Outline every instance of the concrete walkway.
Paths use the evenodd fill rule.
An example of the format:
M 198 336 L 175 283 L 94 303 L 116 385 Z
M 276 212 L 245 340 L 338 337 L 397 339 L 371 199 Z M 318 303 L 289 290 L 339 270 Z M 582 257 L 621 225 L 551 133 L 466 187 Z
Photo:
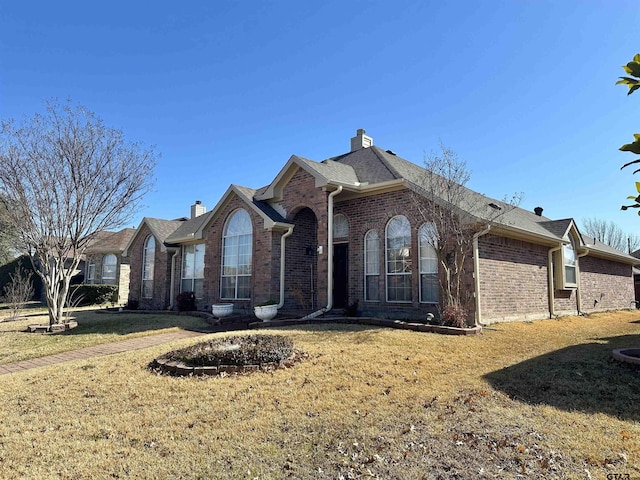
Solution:
M 161 334 L 145 336 L 122 341 L 97 345 L 46 356 L 3 365 L 0 365 L 0 375 L 8 374 L 46 366 L 54 365 L 70 361 L 86 359 L 147 348 L 181 339 L 194 337 L 203 335 L 206 333 L 193 331 L 179 330 L 179 331 Z

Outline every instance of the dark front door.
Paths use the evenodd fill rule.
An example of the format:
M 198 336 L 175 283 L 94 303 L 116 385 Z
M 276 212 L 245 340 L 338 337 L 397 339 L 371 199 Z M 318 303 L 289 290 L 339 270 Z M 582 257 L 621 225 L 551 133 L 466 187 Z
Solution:
M 348 305 L 348 244 L 334 244 L 333 267 L 333 306 L 339 308 L 346 308 Z

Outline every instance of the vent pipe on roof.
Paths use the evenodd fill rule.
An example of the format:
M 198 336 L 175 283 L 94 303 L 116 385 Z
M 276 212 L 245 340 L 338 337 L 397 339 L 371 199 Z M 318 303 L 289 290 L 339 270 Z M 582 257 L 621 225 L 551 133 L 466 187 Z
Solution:
M 367 132 L 363 129 L 357 129 L 356 136 L 351 139 L 351 147 L 350 151 L 353 152 L 363 148 L 367 148 L 373 146 L 373 139 L 365 134 Z
M 538 216 L 542 216 L 543 208 L 541 207 L 535 207 L 534 209 L 534 213 Z
M 196 200 L 194 204 L 194 205 L 191 206 L 191 214 L 190 218 L 192 219 L 197 217 L 205 213 L 206 213 L 206 208 L 202 203 L 200 200 Z

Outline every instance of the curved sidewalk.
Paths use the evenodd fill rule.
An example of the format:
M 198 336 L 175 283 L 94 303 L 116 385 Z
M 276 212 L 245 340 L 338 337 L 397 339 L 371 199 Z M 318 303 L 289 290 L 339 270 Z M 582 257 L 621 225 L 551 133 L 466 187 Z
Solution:
M 45 366 L 49 366 L 71 361 L 103 356 L 130 351 L 142 349 L 182 339 L 204 335 L 207 333 L 194 331 L 178 330 L 180 331 L 161 334 L 144 336 L 122 341 L 102 344 L 69 351 L 43 357 L 30 359 L 3 365 L 0 365 L 0 375 L 24 371 Z

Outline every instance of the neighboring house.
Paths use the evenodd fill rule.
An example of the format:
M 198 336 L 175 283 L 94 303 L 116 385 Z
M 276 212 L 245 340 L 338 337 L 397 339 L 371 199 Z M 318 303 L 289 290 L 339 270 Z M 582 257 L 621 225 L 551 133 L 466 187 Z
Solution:
M 438 264 L 422 233 L 431 225 L 412 208 L 414 194 L 418 193 L 426 170 L 374 145 L 364 131 L 359 129 L 348 153 L 319 162 L 292 155 L 270 184 L 257 190 L 232 184 L 209 213 L 199 202 L 192 206 L 191 218 L 174 221 L 144 218 L 124 251 L 131 259 L 130 299 L 139 300 L 141 308 L 172 309 L 179 291 L 195 291 L 199 309 L 208 309 L 213 303 L 233 303 L 237 310 L 249 312 L 253 305 L 274 299 L 283 310 L 314 316 L 332 309 L 339 311 L 356 302 L 363 315 L 391 318 L 424 318 L 428 312 L 438 315 Z M 499 221 L 477 234 L 469 274 L 463 281 L 472 300 L 470 315 L 482 323 L 511 320 L 543 318 L 601 310 L 628 308 L 634 299 L 632 267 L 639 260 L 581 235 L 573 219 L 551 220 L 542 216 L 542 208 L 530 213 L 467 190 L 467 203 L 505 211 Z
M 85 252 L 85 261 L 84 284 L 106 284 L 118 286 L 118 304 L 125 304 L 129 296 L 130 266 L 129 259 L 122 255 L 125 248 L 135 234 L 135 228 L 126 228 L 117 232 L 102 231 L 95 234 Z

